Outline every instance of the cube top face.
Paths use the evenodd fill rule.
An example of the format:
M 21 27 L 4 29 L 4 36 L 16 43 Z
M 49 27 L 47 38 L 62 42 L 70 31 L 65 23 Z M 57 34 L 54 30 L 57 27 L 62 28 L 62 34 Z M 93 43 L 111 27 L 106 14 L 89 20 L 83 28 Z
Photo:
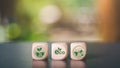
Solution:
M 47 58 L 48 54 L 48 44 L 46 43 L 33 43 L 32 48 L 32 55 L 33 59 L 38 60 L 42 60 Z
M 62 60 L 66 58 L 68 53 L 67 44 L 65 43 L 52 43 L 52 50 L 51 48 L 52 58 L 54 60 Z
M 86 48 L 86 44 L 84 42 L 78 43 L 79 42 L 75 43 L 71 43 L 71 59 L 76 60 L 80 60 L 84 59 L 86 55 L 86 50 L 87 52 Z

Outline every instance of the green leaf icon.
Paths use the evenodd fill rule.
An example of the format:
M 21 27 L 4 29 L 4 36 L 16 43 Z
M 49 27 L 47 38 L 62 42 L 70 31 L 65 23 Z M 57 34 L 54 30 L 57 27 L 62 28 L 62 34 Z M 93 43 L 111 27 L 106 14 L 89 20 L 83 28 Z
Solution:
M 43 49 L 41 48 L 37 48 L 37 51 L 41 51 Z
M 57 49 L 61 51 L 63 49 L 59 48 Z
M 81 56 L 83 56 L 83 50 L 80 51 Z
M 78 52 L 74 52 L 74 53 L 77 57 L 78 53 Z
M 36 56 L 39 57 L 43 57 L 45 53 L 43 52 L 36 52 Z
M 80 57 L 84 55 L 83 52 L 83 50 L 79 50 L 81 51 L 75 51 L 74 54 L 75 56 L 79 56 Z
M 57 50 L 55 50 L 55 54 L 59 54 L 59 51 Z
M 80 50 L 80 53 L 83 53 L 83 50 Z
M 43 57 L 45 53 L 43 52 L 41 52 L 41 54 Z
M 39 56 L 39 54 L 40 53 L 36 52 L 36 56 Z

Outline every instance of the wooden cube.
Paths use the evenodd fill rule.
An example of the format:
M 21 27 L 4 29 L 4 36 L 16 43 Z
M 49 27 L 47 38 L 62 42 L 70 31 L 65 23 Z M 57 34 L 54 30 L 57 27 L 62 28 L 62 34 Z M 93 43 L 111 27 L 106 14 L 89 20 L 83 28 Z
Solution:
M 52 44 L 51 48 L 52 46 L 51 50 L 52 58 L 54 60 L 63 60 L 67 57 L 68 53 L 68 48 L 66 43 L 52 43 Z
M 48 44 L 43 42 L 36 42 L 38 43 L 33 43 L 32 46 L 32 58 L 35 60 L 43 60 L 47 58 L 48 56 Z
M 86 46 L 87 45 L 83 42 L 73 42 L 75 43 L 71 43 L 70 48 L 70 53 L 71 51 L 70 56 L 73 61 L 74 60 L 81 60 L 85 58 L 87 49 Z

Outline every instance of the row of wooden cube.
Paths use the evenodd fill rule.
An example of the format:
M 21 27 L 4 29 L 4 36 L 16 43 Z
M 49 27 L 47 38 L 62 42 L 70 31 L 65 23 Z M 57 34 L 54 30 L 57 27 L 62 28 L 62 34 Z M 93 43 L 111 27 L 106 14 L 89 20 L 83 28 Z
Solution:
M 81 60 L 85 58 L 87 50 L 86 45 L 86 43 L 82 42 L 74 42 L 70 44 L 70 46 L 66 44 L 68 43 L 60 42 L 51 43 L 51 48 L 48 48 L 49 44 L 48 46 L 48 43 L 44 42 L 35 42 L 37 43 L 33 43 L 32 46 L 32 58 L 35 60 L 44 60 L 48 58 L 48 53 L 52 54 L 51 55 L 51 58 L 54 60 L 63 60 L 67 58 L 68 54 L 69 51 L 70 55 L 70 58 L 73 60 Z M 69 46 L 70 49 L 68 49 Z

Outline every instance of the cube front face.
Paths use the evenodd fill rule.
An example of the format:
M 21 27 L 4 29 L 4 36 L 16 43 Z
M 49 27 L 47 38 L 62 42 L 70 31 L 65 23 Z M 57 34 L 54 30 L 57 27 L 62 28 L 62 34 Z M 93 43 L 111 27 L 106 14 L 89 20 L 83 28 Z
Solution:
M 52 44 L 51 48 L 52 46 L 51 52 L 53 61 L 54 60 L 64 60 L 66 58 L 68 53 L 68 49 L 66 48 L 68 48 L 66 43 L 52 43 Z
M 41 43 L 33 43 L 32 48 L 32 58 L 36 60 L 43 60 L 47 58 L 48 54 L 48 44 L 47 43 L 43 43 L 39 42 Z
M 76 60 L 80 60 L 84 59 L 86 55 L 86 50 L 87 52 L 86 48 L 86 44 L 83 42 L 74 42 L 76 43 L 71 43 L 71 45 L 69 46 L 71 46 L 70 50 L 71 54 L 70 52 L 71 59 Z

